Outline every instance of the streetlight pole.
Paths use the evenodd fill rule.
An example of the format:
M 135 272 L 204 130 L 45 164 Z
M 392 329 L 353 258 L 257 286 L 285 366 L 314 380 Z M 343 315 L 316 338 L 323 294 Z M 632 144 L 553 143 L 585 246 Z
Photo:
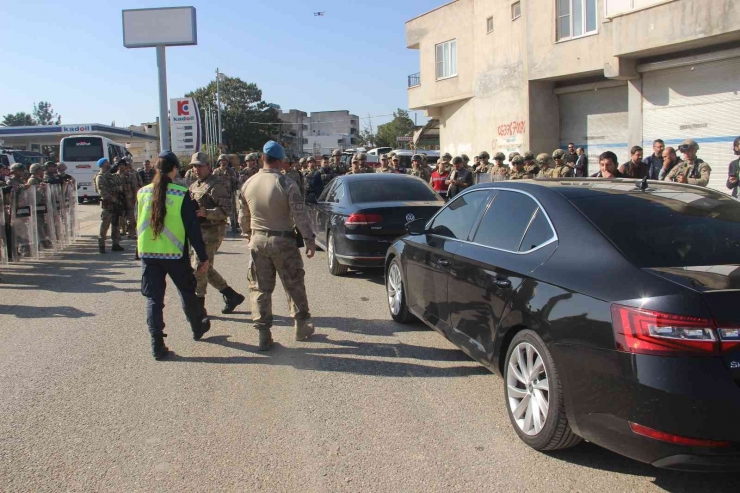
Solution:
M 218 67 L 216 70 L 217 94 L 216 92 L 217 100 L 217 104 L 218 126 L 218 134 L 217 138 L 218 144 L 220 147 L 222 143 L 222 131 L 221 116 L 220 93 L 220 85 L 219 85 L 222 73 L 220 73 Z

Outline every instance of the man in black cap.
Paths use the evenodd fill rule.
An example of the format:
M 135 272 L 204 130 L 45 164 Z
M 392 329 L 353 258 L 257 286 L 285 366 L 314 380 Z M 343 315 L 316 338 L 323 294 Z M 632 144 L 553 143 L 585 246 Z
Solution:
M 456 195 L 465 189 L 473 185 L 474 181 L 472 172 L 464 167 L 463 159 L 457 155 L 452 161 L 454 168 L 450 175 L 449 179 L 445 183 L 449 185 L 448 194 L 448 199 L 452 199 Z

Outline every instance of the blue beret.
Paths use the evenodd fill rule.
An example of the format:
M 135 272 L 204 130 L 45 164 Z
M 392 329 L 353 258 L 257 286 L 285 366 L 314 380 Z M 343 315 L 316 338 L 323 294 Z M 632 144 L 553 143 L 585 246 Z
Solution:
M 108 162 L 108 159 L 104 158 L 102 158 L 98 160 L 97 164 L 99 168 L 103 166 L 104 164 Z
M 168 150 L 163 150 L 163 151 L 159 153 L 158 157 L 163 158 L 169 161 L 173 161 L 173 162 L 178 164 L 179 166 L 179 160 L 175 154 L 172 151 Z
M 263 148 L 263 153 L 267 155 L 276 159 L 283 160 L 286 158 L 286 153 L 284 147 L 272 140 L 267 142 Z

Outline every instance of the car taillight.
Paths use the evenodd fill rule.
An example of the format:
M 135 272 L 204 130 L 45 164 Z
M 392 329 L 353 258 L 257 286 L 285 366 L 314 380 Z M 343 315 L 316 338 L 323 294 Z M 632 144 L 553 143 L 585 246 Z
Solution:
M 714 329 L 714 321 L 707 319 L 676 315 L 627 307 L 619 305 L 611 305 L 612 319 L 616 342 L 617 350 L 629 353 L 672 356 L 683 355 L 715 355 L 719 353 L 719 342 Z
M 717 330 L 718 332 L 721 346 L 721 350 L 723 353 L 728 352 L 740 347 L 740 328 L 718 328 Z
M 709 447 L 726 447 L 730 446 L 730 442 L 699 439 L 689 438 L 675 435 L 659 431 L 645 426 L 630 422 L 629 424 L 632 431 L 637 434 L 658 440 L 678 445 Z
M 345 225 L 366 225 L 378 223 L 382 220 L 382 216 L 377 214 L 371 214 L 353 213 L 345 220 Z

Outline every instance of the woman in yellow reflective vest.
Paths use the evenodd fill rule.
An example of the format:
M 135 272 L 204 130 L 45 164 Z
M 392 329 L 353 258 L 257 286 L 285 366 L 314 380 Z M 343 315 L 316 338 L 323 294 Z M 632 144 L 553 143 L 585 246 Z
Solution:
M 170 353 L 164 342 L 164 325 L 163 314 L 167 274 L 179 291 L 184 312 L 193 332 L 193 339 L 199 341 L 210 328 L 210 321 L 204 320 L 204 312 L 195 294 L 196 281 L 189 257 L 189 246 L 193 248 L 200 262 L 197 267 L 198 273 L 207 272 L 209 264 L 197 214 L 198 205 L 191 197 L 187 188 L 176 185 L 173 181 L 179 170 L 179 159 L 170 151 L 162 151 L 156 165 L 156 174 L 151 184 L 140 189 L 137 195 L 138 205 L 137 231 L 138 235 L 137 248 L 142 261 L 142 277 L 141 292 L 147 299 L 147 324 L 151 336 L 152 354 L 157 361 L 164 358 Z

